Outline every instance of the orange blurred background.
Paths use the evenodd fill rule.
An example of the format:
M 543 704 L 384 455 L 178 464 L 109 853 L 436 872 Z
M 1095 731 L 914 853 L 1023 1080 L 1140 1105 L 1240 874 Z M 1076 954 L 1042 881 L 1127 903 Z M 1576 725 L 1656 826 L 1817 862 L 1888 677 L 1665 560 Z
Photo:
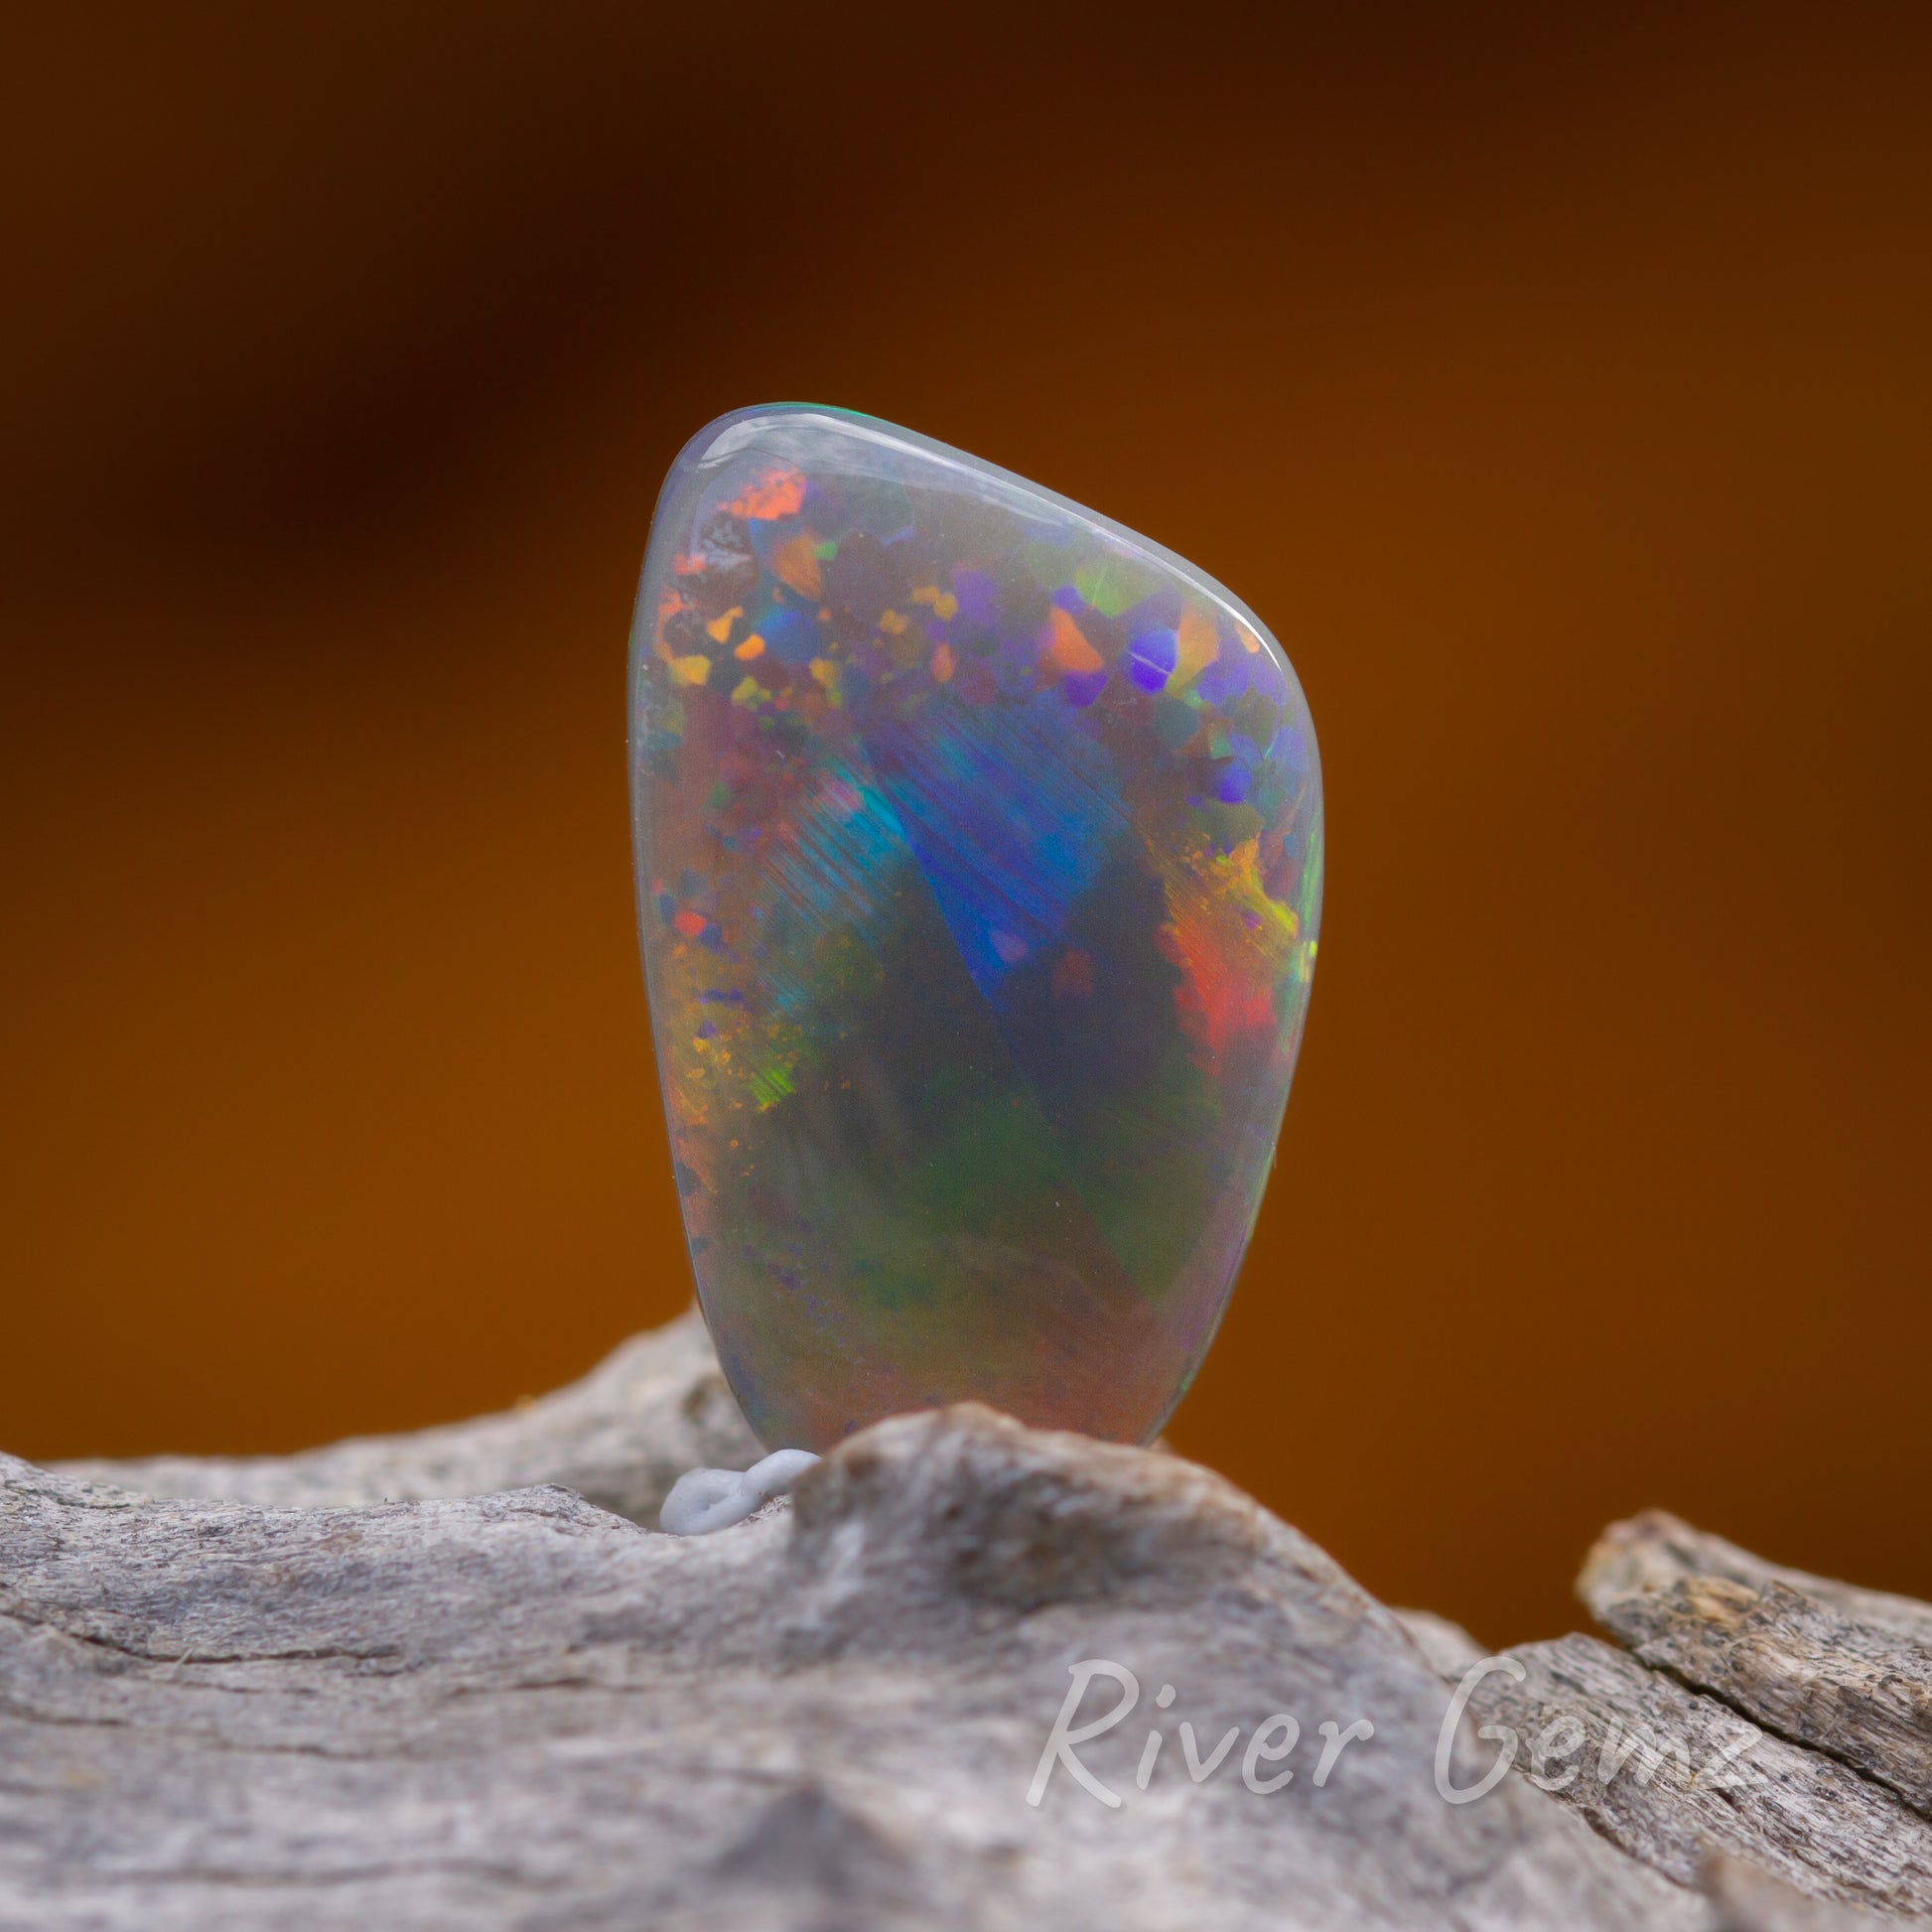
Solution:
M 628 610 L 658 481 L 685 436 L 730 406 L 792 397 L 859 407 L 980 453 L 1154 535 L 1234 587 L 1283 637 L 1314 707 L 1328 782 L 1330 865 L 1321 966 L 1277 1174 L 1219 1345 L 1170 1434 L 1320 1540 L 1383 1597 L 1437 1607 L 1497 1642 L 1574 1625 L 1568 1580 L 1603 1521 L 1657 1503 L 1787 1562 L 1932 1597 L 1932 1023 L 1928 1023 L 1932 553 L 1932 161 L 1923 11 L 1296 9 L 1258 44 L 1239 14 L 1042 25 L 1035 10 L 418 6 L 52 11 L 13 26 L 0 124 L 7 198 L 0 398 L 5 706 L 1 1445 L 22 1454 L 273 1449 L 479 1412 L 561 1382 L 689 1298 L 634 951 L 622 734 Z

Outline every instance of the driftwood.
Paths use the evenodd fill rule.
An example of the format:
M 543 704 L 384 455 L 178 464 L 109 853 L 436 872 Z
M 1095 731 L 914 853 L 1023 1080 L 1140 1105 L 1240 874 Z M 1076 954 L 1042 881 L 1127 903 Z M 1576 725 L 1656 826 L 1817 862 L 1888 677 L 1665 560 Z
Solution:
M 1781 1734 L 1840 1757 L 1890 1787 L 1922 1814 L 1932 1819 L 1932 1610 L 1903 1598 L 1863 1591 L 1776 1568 L 1655 1511 L 1609 1531 L 1588 1557 L 1578 1588 L 1595 1617 L 1640 1659 L 1720 1698 Z
M 1485 1721 L 1517 1730 L 1524 1769 L 1615 1844 L 1676 1879 L 1695 1883 L 1713 1852 L 1729 1853 L 1757 1864 L 1808 1895 L 1932 1918 L 1932 1827 L 1886 1789 L 1833 1758 L 1768 1733 L 1717 1699 L 1701 1695 L 1592 1637 L 1574 1636 L 1506 1651 L 1502 1658 L 1522 1671 L 1492 1670 L 1477 1687 L 1469 1708 Z
M 1455 1927 L 1755 1929 L 1870 1925 L 1858 1903 L 1932 1914 L 1925 1821 L 1902 1801 L 1910 1766 L 1867 1725 L 1864 1765 L 1768 1733 L 1732 1766 L 1738 1787 L 1708 1793 L 1697 1775 L 1742 1720 L 1662 1670 L 1584 1639 L 1527 1647 L 1481 1679 L 1438 1762 L 1452 1688 L 1476 1653 L 1454 1626 L 1379 1606 L 1308 1541 L 1213 1474 L 1172 1456 L 1031 1431 L 973 1406 L 884 1424 L 843 1446 L 786 1500 L 712 1538 L 681 1540 L 648 1528 L 668 1483 L 691 1464 L 757 1458 L 693 1318 L 627 1344 L 585 1383 L 500 1418 L 272 1460 L 75 1465 L 54 1472 L 0 1457 L 0 1928 L 458 1927 Z M 1589 1797 L 1529 1749 L 1563 1702 L 1684 1737 L 1690 1780 L 1668 1751 L 1647 1784 L 1626 1773 Z M 1524 1732 L 1514 1768 L 1470 1802 L 1445 1801 L 1482 1782 L 1499 1746 L 1474 1728 L 1505 1722 Z M 1054 1726 L 1091 1725 L 1128 1696 L 1124 1720 L 1051 1753 Z M 1669 1594 L 1679 1575 L 1622 1574 L 1611 1596 Z M 1852 1617 L 1851 1598 L 1805 1600 Z

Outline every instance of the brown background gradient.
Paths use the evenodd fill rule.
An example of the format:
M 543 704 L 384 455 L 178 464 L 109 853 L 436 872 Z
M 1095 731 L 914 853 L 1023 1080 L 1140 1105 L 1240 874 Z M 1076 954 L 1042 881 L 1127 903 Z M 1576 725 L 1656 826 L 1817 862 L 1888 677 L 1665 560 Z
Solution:
M 48 10 L 12 23 L 4 69 L 0 518 L 4 595 L 0 1444 L 23 1454 L 274 1449 L 474 1413 L 558 1383 L 689 1297 L 634 955 L 623 758 L 624 637 L 656 484 L 684 437 L 729 406 L 795 397 L 860 407 L 983 454 L 1155 535 L 1237 589 L 1283 637 L 1314 707 L 1329 789 L 1330 879 L 1320 971 L 1278 1172 L 1222 1338 L 1171 1435 L 1325 1543 L 1379 1594 L 1455 1614 L 1494 1641 L 1564 1628 L 1575 1562 L 1609 1516 L 1659 1503 L 1786 1561 L 1932 1596 L 1931 1021 L 1932 169 L 1924 10 L 1297 9 L 1257 42 L 1240 14 L 1042 25 L 1035 9 L 419 5 Z

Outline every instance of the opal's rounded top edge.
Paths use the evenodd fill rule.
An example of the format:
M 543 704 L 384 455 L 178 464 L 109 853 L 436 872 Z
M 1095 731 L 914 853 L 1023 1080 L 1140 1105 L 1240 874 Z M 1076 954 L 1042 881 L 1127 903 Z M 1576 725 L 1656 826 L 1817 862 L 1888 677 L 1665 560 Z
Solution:
M 1271 628 L 1241 597 L 1197 564 L 1137 529 L 1034 480 L 923 433 L 847 406 L 803 401 L 781 401 L 741 406 L 712 419 L 687 439 L 667 476 L 659 496 L 659 514 L 683 484 L 695 483 L 753 450 L 767 449 L 774 457 L 798 462 L 835 451 L 841 467 L 850 469 L 860 451 L 875 454 L 881 474 L 898 479 L 904 472 L 937 464 L 972 478 L 977 488 L 1007 495 L 1019 507 L 1030 498 L 1045 516 L 1082 519 L 1097 533 L 1130 547 L 1190 579 L 1200 592 L 1253 631 L 1299 691 L 1301 686 L 1292 659 Z

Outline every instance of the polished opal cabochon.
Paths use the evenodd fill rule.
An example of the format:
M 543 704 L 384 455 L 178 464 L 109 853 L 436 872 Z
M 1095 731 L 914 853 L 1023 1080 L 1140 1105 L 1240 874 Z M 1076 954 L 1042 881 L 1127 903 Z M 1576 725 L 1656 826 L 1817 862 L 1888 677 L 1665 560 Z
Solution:
M 1304 1026 L 1321 899 L 1319 761 L 1306 702 L 1287 657 L 1253 614 L 1203 573 L 1106 518 L 956 450 L 849 411 L 779 404 L 722 417 L 691 440 L 663 485 L 643 574 L 632 644 L 630 723 L 639 923 L 672 1151 L 700 1300 L 730 1385 L 765 1445 L 820 1449 L 882 1416 L 973 1397 L 1036 1425 L 1142 1442 L 1159 1432 L 1209 1345 L 1258 1210 Z

